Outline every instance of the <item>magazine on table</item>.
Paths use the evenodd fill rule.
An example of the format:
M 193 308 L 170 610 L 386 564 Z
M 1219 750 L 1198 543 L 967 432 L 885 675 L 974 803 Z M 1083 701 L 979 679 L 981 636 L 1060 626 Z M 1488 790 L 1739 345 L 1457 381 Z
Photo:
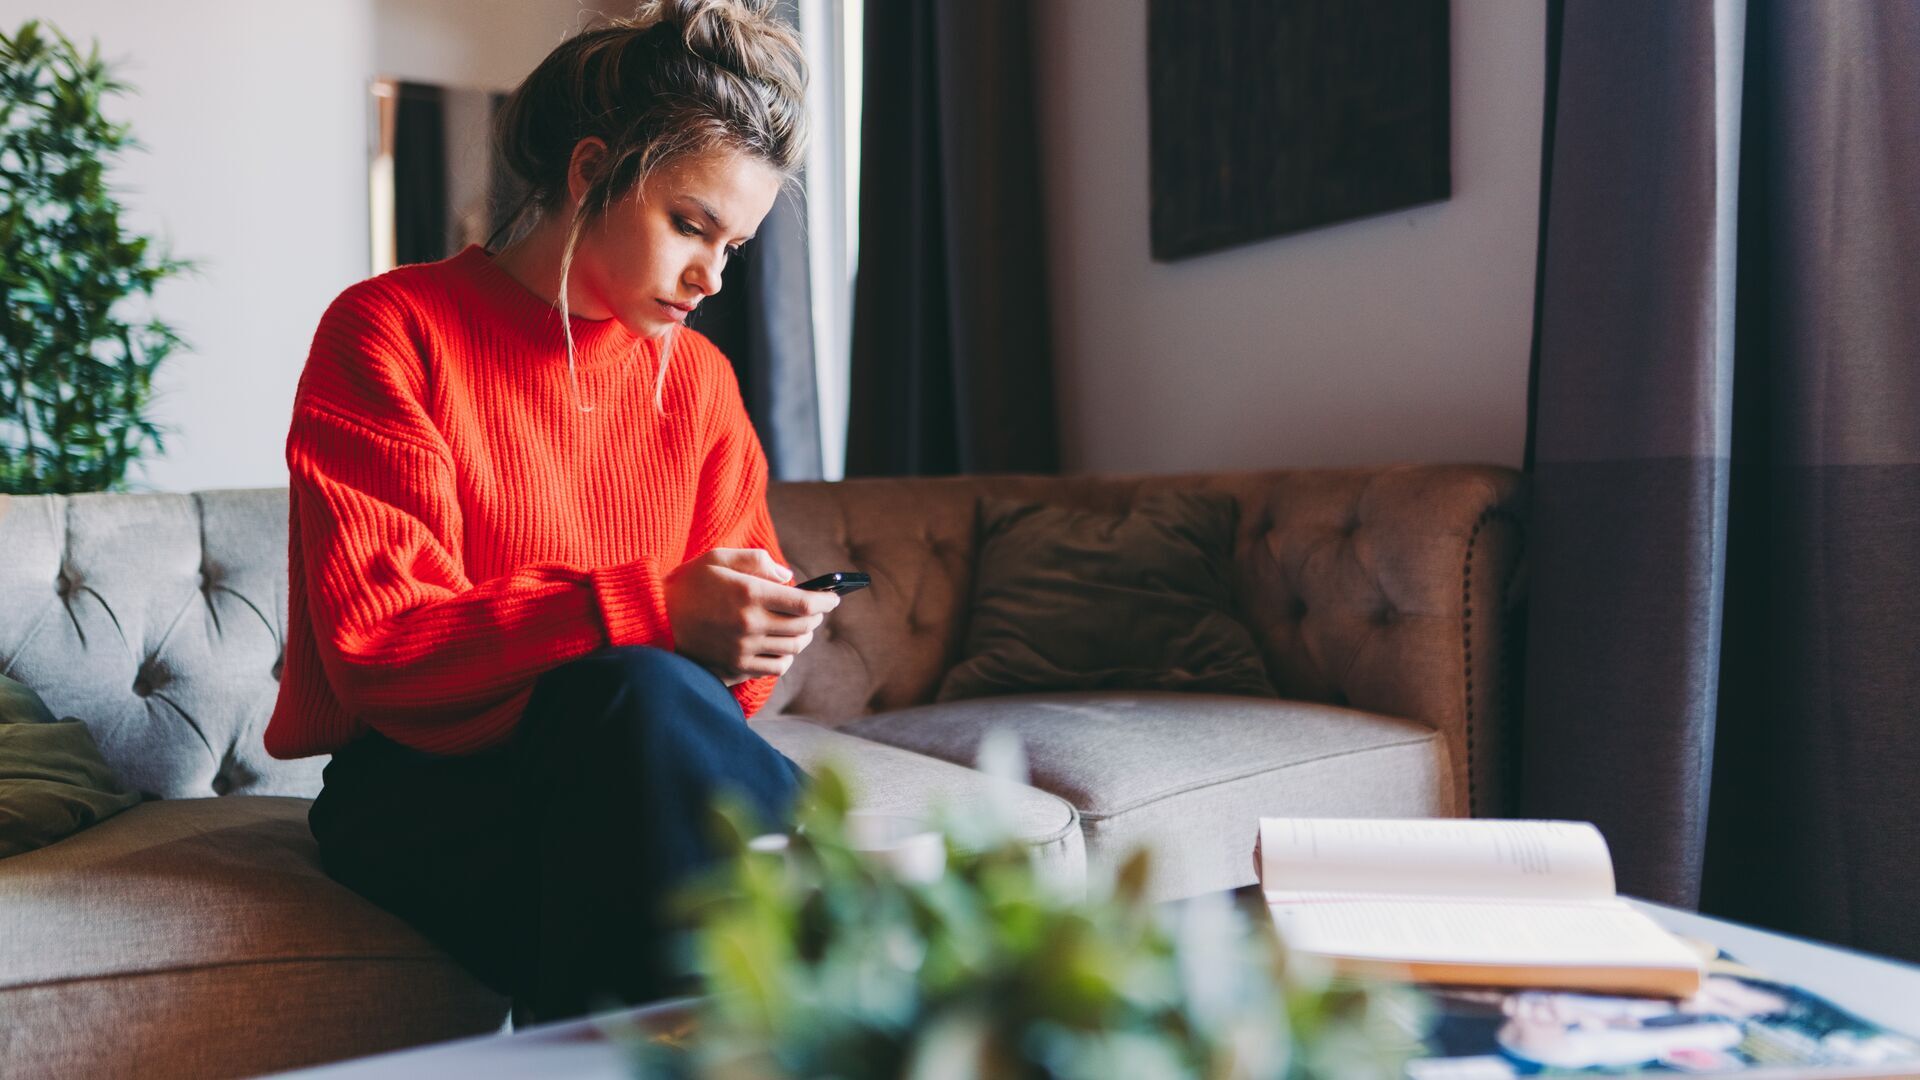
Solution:
M 1509 1077 L 1665 1073 L 1754 1077 L 1920 1077 L 1920 1041 L 1850 1014 L 1818 996 L 1744 966 L 1712 945 L 1671 933 L 1616 895 L 1610 855 L 1599 832 L 1587 823 L 1546 821 L 1262 818 L 1254 858 L 1268 910 L 1291 950 L 1323 957 L 1338 971 L 1418 982 L 1433 1010 L 1422 1056 L 1408 1064 L 1408 1080 L 1505 1080 Z
M 1684 999 L 1613 996 L 1561 991 L 1441 988 L 1426 991 L 1435 1009 L 1423 1056 L 1408 1065 L 1408 1080 L 1505 1080 L 1512 1077 L 1639 1074 L 1738 1075 L 1751 1078 L 1790 1077 L 1851 1078 L 1920 1076 L 1920 1041 L 1868 1022 L 1803 989 L 1771 979 L 1707 944 L 1688 940 L 1706 959 L 1701 990 Z

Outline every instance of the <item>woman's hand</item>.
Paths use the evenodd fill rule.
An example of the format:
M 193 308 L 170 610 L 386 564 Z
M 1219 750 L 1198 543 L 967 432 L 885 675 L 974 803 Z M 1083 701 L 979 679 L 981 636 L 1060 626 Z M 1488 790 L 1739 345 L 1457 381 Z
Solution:
M 812 642 L 813 632 L 840 601 L 836 594 L 791 588 L 792 573 L 761 549 L 715 549 L 674 569 L 665 579 L 666 608 L 674 637 L 675 651 L 707 666 L 730 687 L 755 677 L 784 675 L 795 657 Z

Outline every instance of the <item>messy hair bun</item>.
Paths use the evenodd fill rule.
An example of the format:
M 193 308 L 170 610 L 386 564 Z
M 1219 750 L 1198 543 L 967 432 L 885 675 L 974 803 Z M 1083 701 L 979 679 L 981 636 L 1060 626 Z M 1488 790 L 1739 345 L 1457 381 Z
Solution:
M 804 100 L 807 77 L 803 49 L 797 36 L 774 12 L 776 0 L 643 0 L 630 24 L 642 32 L 655 27 L 667 27 L 676 34 L 687 53 L 741 78 L 766 98 L 755 124 L 765 159 L 787 174 L 798 168 L 805 141 Z
M 679 158 L 719 150 L 752 155 L 791 179 L 803 163 L 807 136 L 804 98 L 808 71 L 798 34 L 775 14 L 777 0 L 641 0 L 633 15 L 581 32 L 555 48 L 509 96 L 497 114 L 493 135 L 499 157 L 524 185 L 525 194 L 495 235 L 516 235 L 546 216 L 568 210 L 568 172 L 576 144 L 593 136 L 605 141 L 607 150 L 577 211 L 573 211 L 562 263 L 560 298 L 572 372 L 573 353 L 570 322 L 566 318 L 566 277 L 575 243 L 615 202 L 632 194 L 652 171 Z
M 565 200 L 567 171 L 574 146 L 583 138 L 598 137 L 607 142 L 609 168 L 603 172 L 599 203 L 626 194 L 641 175 L 673 157 L 722 147 L 754 155 L 789 177 L 801 167 L 806 139 L 804 100 L 807 76 L 803 49 L 795 32 L 774 14 L 775 0 L 642 0 L 633 16 L 582 32 L 555 48 L 506 100 L 496 121 L 495 138 L 505 162 L 532 191 L 530 201 L 548 208 Z

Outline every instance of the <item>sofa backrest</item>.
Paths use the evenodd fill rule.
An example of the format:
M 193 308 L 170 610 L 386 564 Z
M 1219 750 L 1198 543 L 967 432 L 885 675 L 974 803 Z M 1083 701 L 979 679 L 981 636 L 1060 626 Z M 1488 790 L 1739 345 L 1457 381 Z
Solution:
M 875 587 L 848 598 L 783 680 L 766 710 L 830 723 L 930 701 L 964 641 L 982 495 L 1117 511 L 1146 491 L 1198 486 L 1232 493 L 1241 507 L 1234 555 L 1239 605 L 1282 695 L 1421 720 L 1446 732 L 1460 783 L 1484 807 L 1500 781 L 1495 762 L 1469 758 L 1476 725 L 1489 730 L 1501 717 L 1502 600 L 1518 554 L 1518 477 L 1511 470 L 1468 466 L 1407 466 L 1150 477 L 978 477 L 774 484 L 768 497 L 786 556 L 802 576 L 847 569 L 869 572 Z M 56 715 L 86 719 L 120 778 L 161 797 L 317 793 L 324 757 L 285 762 L 266 757 L 261 736 L 276 693 L 286 614 L 287 494 L 281 489 L 0 498 L 0 670 L 41 692 Z
M 1518 480 L 1509 470 L 1463 466 L 1410 466 L 1393 468 L 1317 469 L 1142 477 L 992 476 L 775 484 L 768 497 L 785 553 L 801 576 L 843 569 L 869 572 L 876 585 L 842 603 L 778 688 L 768 708 L 832 723 L 875 712 L 929 702 L 963 645 L 977 544 L 977 510 L 982 496 L 1120 512 L 1145 493 L 1168 488 L 1203 488 L 1233 494 L 1240 508 L 1234 555 L 1239 612 L 1263 649 L 1276 687 L 1289 698 L 1344 705 L 1366 700 L 1368 710 L 1417 717 L 1400 695 L 1385 692 L 1400 677 L 1390 666 L 1402 651 L 1378 648 L 1380 636 L 1424 639 L 1414 651 L 1459 654 L 1464 544 L 1483 511 L 1510 503 Z
M 38 690 L 56 716 L 85 719 L 121 782 L 150 795 L 169 798 L 237 794 L 311 795 L 318 792 L 324 757 L 284 762 L 267 757 L 261 738 L 276 695 L 286 610 L 287 498 L 285 488 L 173 494 L 102 494 L 14 497 L 0 505 L 0 671 Z
M 776 484 L 768 495 L 785 554 L 803 576 L 838 570 L 867 571 L 876 584 L 842 603 L 780 684 L 767 709 L 829 723 L 930 701 L 963 646 L 976 557 L 977 509 L 983 496 L 1118 511 L 1149 491 L 1201 487 L 1233 494 L 1240 510 L 1233 555 L 1238 612 L 1262 649 L 1275 686 L 1284 697 L 1423 721 L 1441 730 L 1448 744 L 1457 787 L 1480 813 L 1501 809 L 1510 761 L 1484 748 L 1503 746 L 1509 673 L 1503 663 L 1520 595 L 1509 590 L 1521 552 L 1519 474 L 1498 466 L 1408 466 L 1136 477 L 992 476 Z

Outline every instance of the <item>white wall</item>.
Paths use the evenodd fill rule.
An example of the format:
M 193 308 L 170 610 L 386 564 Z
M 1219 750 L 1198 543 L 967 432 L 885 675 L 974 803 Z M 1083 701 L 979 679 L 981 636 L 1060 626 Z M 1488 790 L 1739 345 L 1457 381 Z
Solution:
M 611 14 L 626 14 L 633 5 L 629 2 L 602 3 L 591 0 L 372 0 L 376 20 L 373 59 L 379 74 L 437 84 L 505 89 L 517 84 L 547 54 L 602 9 Z
M 1069 470 L 1159 472 L 1414 460 L 1519 463 L 1523 451 L 1536 232 L 1545 17 L 1540 0 L 1452 0 L 1452 197 L 1449 201 L 1170 263 L 1154 263 L 1149 254 L 1146 0 L 1046 0 L 1038 27 L 1040 117 L 1064 462 Z
M 366 260 L 365 93 L 372 45 L 370 7 L 361 2 L 285 5 L 233 0 L 159 4 L 134 0 L 0 0 L 0 22 L 10 33 L 29 17 L 45 17 L 85 47 L 92 37 L 138 94 L 108 99 L 108 116 L 127 121 L 147 150 L 128 154 L 109 176 L 126 209 L 122 227 L 164 238 L 176 255 L 200 262 L 199 277 L 173 279 L 156 289 L 155 312 L 184 335 L 191 349 L 172 354 L 157 374 L 157 422 L 173 429 L 165 456 L 131 478 L 163 490 L 284 484 L 283 444 L 293 387 L 318 317 Z
M 1154 471 L 1412 459 L 1517 462 L 1521 452 L 1535 229 L 1544 16 L 1540 0 L 1454 0 L 1454 196 L 1449 202 L 1164 265 L 1148 258 L 1145 0 L 1047 0 L 1040 6 L 1040 98 L 1059 385 L 1069 469 Z M 367 275 L 367 83 L 375 73 L 457 85 L 510 86 L 596 8 L 579 0 L 340 0 L 298 5 L 239 0 L 0 0 L 0 26 L 43 15 L 83 42 L 94 36 L 140 93 L 108 105 L 150 149 L 130 155 L 114 174 L 133 230 L 165 236 L 177 254 L 202 261 L 203 275 L 162 285 L 156 310 L 192 343 L 161 370 L 156 420 L 174 429 L 166 456 L 135 472 L 134 483 L 160 490 L 284 484 L 283 444 L 293 388 L 321 311 L 341 289 Z
M 286 483 L 283 450 L 293 391 L 319 316 L 343 287 L 368 276 L 368 84 L 377 73 L 461 85 L 511 85 L 574 27 L 581 0 L 337 0 L 300 4 L 236 0 L 0 0 L 0 24 L 10 33 L 31 16 L 48 20 L 85 46 L 92 37 L 139 93 L 108 100 L 108 116 L 128 122 L 148 150 L 130 154 L 110 176 L 128 210 L 123 226 L 168 240 L 175 254 L 201 262 L 200 277 L 174 279 L 156 290 L 155 308 L 192 346 L 171 356 L 158 374 L 157 422 L 173 430 L 165 456 L 133 472 L 135 487 L 174 491 Z

